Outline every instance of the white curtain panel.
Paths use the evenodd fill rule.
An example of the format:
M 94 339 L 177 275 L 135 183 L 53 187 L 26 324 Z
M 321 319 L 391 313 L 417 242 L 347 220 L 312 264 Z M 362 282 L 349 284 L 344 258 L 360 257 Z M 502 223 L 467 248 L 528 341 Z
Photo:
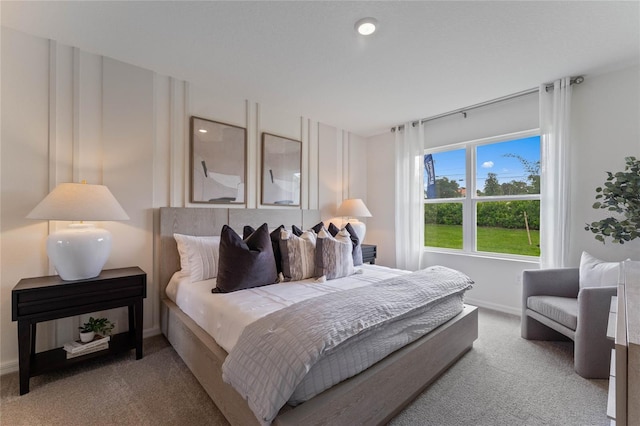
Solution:
M 569 131 L 570 120 L 571 88 L 570 78 L 566 77 L 553 83 L 553 90 L 546 90 L 546 85 L 541 85 L 540 92 L 541 166 L 541 201 L 540 224 L 541 268 L 567 267 L 568 250 L 570 239 L 569 231 L 570 203 L 570 155 L 571 145 Z
M 395 219 L 396 241 L 396 268 L 414 271 L 420 269 L 420 265 L 424 239 L 423 174 L 424 139 L 423 130 L 423 124 L 418 123 L 406 123 L 403 130 L 395 131 L 395 145 L 396 151 L 395 174 Z

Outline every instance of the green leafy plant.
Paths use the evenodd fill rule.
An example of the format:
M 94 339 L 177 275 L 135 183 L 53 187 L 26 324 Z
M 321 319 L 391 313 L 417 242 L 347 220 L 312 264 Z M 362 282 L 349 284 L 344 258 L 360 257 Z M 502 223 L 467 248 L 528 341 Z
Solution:
M 79 327 L 80 332 L 94 332 L 100 334 L 106 335 L 110 334 L 115 326 L 115 324 L 111 322 L 106 318 L 96 318 L 90 317 L 88 322 L 84 323 L 83 326 Z
M 596 201 L 593 205 L 593 209 L 604 209 L 611 213 L 615 213 L 617 217 L 610 216 L 606 218 L 586 225 L 585 229 L 594 233 L 597 240 L 604 243 L 606 237 L 611 237 L 614 243 L 623 244 L 636 238 L 640 237 L 640 161 L 633 157 L 625 157 L 626 165 L 624 171 L 615 173 L 607 172 L 608 176 L 604 186 L 596 188 Z

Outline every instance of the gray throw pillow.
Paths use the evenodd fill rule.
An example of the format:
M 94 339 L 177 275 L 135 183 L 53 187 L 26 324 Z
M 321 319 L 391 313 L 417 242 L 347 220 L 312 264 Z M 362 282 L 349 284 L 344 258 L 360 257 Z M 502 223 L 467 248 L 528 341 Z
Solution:
M 282 229 L 279 243 L 282 256 L 282 271 L 285 281 L 296 281 L 313 277 L 315 269 L 316 234 L 311 231 L 305 231 L 299 237 L 284 229 Z
M 318 235 L 316 244 L 315 261 L 315 277 L 324 277 L 328 280 L 334 279 L 351 275 L 355 272 L 353 264 L 352 251 L 352 244 L 347 231 L 343 230 L 338 233 L 335 238 L 323 228 Z

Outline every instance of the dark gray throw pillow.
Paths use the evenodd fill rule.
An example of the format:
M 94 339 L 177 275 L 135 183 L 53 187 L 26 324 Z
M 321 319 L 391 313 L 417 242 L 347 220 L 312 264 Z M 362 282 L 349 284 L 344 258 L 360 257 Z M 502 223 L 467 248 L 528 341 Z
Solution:
M 278 277 L 272 245 L 266 222 L 244 240 L 233 229 L 225 224 L 222 229 L 220 239 L 220 249 L 218 269 L 217 286 L 211 292 L 218 293 L 226 293 L 276 283 Z
M 349 232 L 353 247 L 352 255 L 353 257 L 353 262 L 354 266 L 358 266 L 363 264 L 362 250 L 359 238 L 350 223 L 346 223 L 345 229 Z
M 285 228 L 283 224 L 278 227 L 270 233 L 270 237 L 274 254 L 274 258 L 276 263 L 277 274 L 282 272 L 282 257 L 279 245 L 280 235 L 280 231 Z M 245 225 L 243 229 L 243 239 L 246 239 L 256 230 L 250 226 Z
M 334 237 L 340 232 L 340 230 L 337 226 L 332 223 L 330 223 L 328 229 L 327 229 L 330 234 Z
M 303 234 L 303 230 L 302 230 L 298 227 L 296 225 L 292 225 L 292 232 L 295 236 L 299 237 Z
M 303 232 L 304 231 L 295 225 L 292 225 L 292 233 L 296 236 L 301 236 Z M 323 227 L 324 226 L 323 222 L 321 222 L 312 227 L 312 228 L 309 229 L 313 230 L 317 235 Z M 336 235 L 338 231 L 339 233 L 339 228 L 336 232 Z M 335 236 L 335 233 L 331 235 Z

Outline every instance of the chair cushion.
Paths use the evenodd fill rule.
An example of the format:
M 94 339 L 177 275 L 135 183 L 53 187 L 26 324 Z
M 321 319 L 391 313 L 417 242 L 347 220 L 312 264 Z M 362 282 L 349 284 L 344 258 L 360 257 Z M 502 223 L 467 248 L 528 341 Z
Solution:
M 576 298 L 571 298 L 551 296 L 530 296 L 527 300 L 527 307 L 532 310 L 548 318 L 561 324 L 570 329 L 575 331 L 577 326 L 577 316 L 578 306 Z

